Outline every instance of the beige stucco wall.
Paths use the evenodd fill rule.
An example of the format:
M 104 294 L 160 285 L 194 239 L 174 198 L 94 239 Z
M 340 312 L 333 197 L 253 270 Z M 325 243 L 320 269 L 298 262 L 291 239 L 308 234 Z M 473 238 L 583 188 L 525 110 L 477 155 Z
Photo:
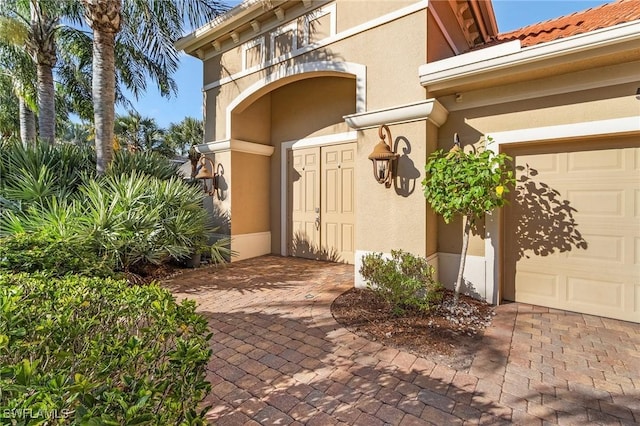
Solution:
M 218 181 L 221 188 L 223 196 L 221 200 L 216 197 L 206 195 L 204 204 L 205 208 L 210 212 L 211 225 L 217 228 L 216 233 L 223 235 L 230 235 L 230 223 L 231 193 L 228 189 L 231 187 L 232 169 L 230 152 L 220 152 L 215 154 L 209 153 L 206 154 L 207 158 L 211 159 L 216 165 L 221 164 L 222 175 Z
M 391 126 L 390 129 L 397 151 L 401 156 L 398 162 L 397 177 L 392 188 L 386 188 L 373 179 L 371 162 L 367 157 L 379 140 L 377 128 L 363 131 L 358 141 L 356 180 L 358 184 L 356 195 L 356 250 L 389 252 L 393 249 L 403 249 L 422 256 L 427 255 L 426 203 L 421 187 L 421 181 L 424 177 L 424 166 L 427 153 L 427 124 L 423 121 Z
M 269 208 L 270 198 L 270 162 L 267 156 L 238 152 L 232 152 L 231 162 L 233 173 L 233 201 L 231 208 L 232 225 L 231 229 L 232 235 L 246 234 L 269 231 L 270 227 L 270 212 Z
M 427 203 L 426 216 L 426 256 L 428 257 L 438 252 L 438 217 L 436 214 Z M 437 149 L 438 141 L 438 127 L 431 122 L 427 122 L 426 151 L 426 155 L 427 157 Z M 426 157 L 423 163 L 418 165 L 417 167 L 421 174 L 418 184 L 420 193 L 423 194 L 423 189 L 421 183 L 425 176 L 424 169 L 426 162 Z
M 484 106 L 451 114 L 444 130 L 458 126 L 465 129 L 465 133 L 470 136 L 493 132 L 507 131 L 524 128 L 541 127 L 610 119 L 638 115 L 640 111 L 639 105 L 635 95 L 640 81 L 639 77 L 639 82 L 556 95 L 516 102 L 505 103 L 493 106 Z M 533 87 L 542 82 L 536 81 L 529 84 Z M 498 91 L 494 90 L 493 95 Z
M 355 102 L 356 95 L 354 78 L 319 77 L 307 79 L 295 82 L 282 87 L 271 93 L 271 141 L 280 142 L 343 132 L 348 130 L 343 118 L 344 115 L 355 113 L 356 109 Z
M 336 2 L 338 7 L 337 32 L 343 31 L 377 18 L 385 14 L 393 12 L 397 10 L 415 3 L 415 0 L 396 0 L 392 1 L 384 0 L 339 0 Z
M 271 140 L 271 94 L 268 93 L 255 101 L 248 107 L 239 113 L 234 113 L 232 117 L 234 121 L 231 137 L 235 139 L 264 144 L 270 144 Z

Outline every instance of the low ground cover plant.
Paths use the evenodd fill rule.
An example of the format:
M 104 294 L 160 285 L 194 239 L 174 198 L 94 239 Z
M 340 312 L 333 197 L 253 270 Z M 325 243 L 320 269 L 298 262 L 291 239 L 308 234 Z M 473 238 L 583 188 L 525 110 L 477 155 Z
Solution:
M 427 312 L 436 306 L 442 299 L 443 288 L 434 278 L 434 269 L 425 259 L 401 250 L 391 250 L 391 258 L 384 258 L 382 253 L 369 253 L 363 257 L 360 273 L 367 282 L 368 287 L 388 303 L 397 315 L 402 315 L 406 309 L 412 309 Z
M 194 301 L 176 302 L 169 292 L 155 285 L 131 287 L 126 281 L 76 276 L 53 278 L 45 274 L 0 274 L 0 415 L 0 424 L 93 424 L 116 425 L 150 424 L 175 425 L 204 424 L 204 412 L 194 411 L 209 390 L 205 368 L 210 356 L 208 341 L 210 337 L 205 319 L 196 313 Z

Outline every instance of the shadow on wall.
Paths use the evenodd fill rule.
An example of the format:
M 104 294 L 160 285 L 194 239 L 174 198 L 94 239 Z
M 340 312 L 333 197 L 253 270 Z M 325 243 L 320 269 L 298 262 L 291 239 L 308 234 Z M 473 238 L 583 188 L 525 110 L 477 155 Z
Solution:
M 403 197 L 408 197 L 416 190 L 417 181 L 420 177 L 420 172 L 415 166 L 414 162 L 410 159 L 409 155 L 411 152 L 411 144 L 407 138 L 402 136 L 396 138 L 393 149 L 394 152 L 398 152 L 400 147 L 402 146 L 402 153 L 398 159 L 396 166 L 396 172 L 394 178 L 394 189 L 397 194 Z
M 205 207 L 209 213 L 207 220 L 206 227 L 210 231 L 210 235 L 214 236 L 218 236 L 217 240 L 219 236 L 226 237 L 230 235 L 231 221 L 229 212 L 221 209 L 219 205 L 214 202 L 214 197 L 208 195 L 205 199 Z M 211 244 L 214 241 L 210 241 Z
M 516 239 L 515 246 L 517 250 L 517 260 L 524 257 L 529 258 L 531 253 L 537 256 L 547 256 L 556 252 L 560 253 L 570 251 L 574 248 L 587 250 L 588 243 L 582 236 L 573 215 L 577 210 L 571 206 L 569 200 L 563 200 L 560 193 L 543 182 L 536 181 L 535 177 L 539 174 L 537 170 L 527 166 L 516 166 L 516 173 L 517 181 L 515 193 L 512 203 L 515 220 L 512 237 Z
M 218 197 L 221 201 L 225 200 L 228 192 L 229 187 L 227 182 L 224 176 L 224 166 L 220 163 L 218 163 L 217 170 L 218 175 L 216 177 L 216 182 L 217 188 L 216 192 Z
M 294 235 L 290 251 L 292 256 L 310 259 L 327 261 L 337 263 L 347 263 L 342 260 L 340 255 L 335 248 L 323 247 L 310 241 L 307 236 L 306 233 L 298 231 Z

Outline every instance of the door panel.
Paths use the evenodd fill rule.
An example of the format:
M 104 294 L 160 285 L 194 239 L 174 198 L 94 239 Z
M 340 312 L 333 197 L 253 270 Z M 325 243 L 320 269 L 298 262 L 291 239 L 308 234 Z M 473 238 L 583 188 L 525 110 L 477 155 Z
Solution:
M 355 143 L 337 145 L 322 148 L 322 162 L 321 221 L 322 239 L 324 247 L 330 254 L 336 256 L 337 260 L 352 263 L 354 258 L 354 193 Z
M 289 254 L 293 256 L 306 257 L 313 257 L 312 252 L 320 243 L 320 235 L 318 218 L 320 205 L 320 149 L 316 147 L 298 150 L 288 151 L 289 159 L 288 187 L 289 187 L 291 216 L 289 232 Z

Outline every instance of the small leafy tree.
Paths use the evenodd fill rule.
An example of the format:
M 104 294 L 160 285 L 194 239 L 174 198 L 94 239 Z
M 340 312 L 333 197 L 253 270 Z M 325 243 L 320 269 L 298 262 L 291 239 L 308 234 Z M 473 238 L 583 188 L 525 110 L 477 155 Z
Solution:
M 435 212 L 443 216 L 444 221 L 448 224 L 455 215 L 462 215 L 465 219 L 461 257 L 457 280 L 455 284 L 455 301 L 457 302 L 461 287 L 470 232 L 476 220 L 496 208 L 502 207 L 507 202 L 504 196 L 515 183 L 513 172 L 506 167 L 511 158 L 504 154 L 496 154 L 488 150 L 484 149 L 478 152 L 472 152 L 466 153 L 461 150 L 446 152 L 440 149 L 430 155 L 425 168 L 427 176 L 422 182 L 425 197 Z

